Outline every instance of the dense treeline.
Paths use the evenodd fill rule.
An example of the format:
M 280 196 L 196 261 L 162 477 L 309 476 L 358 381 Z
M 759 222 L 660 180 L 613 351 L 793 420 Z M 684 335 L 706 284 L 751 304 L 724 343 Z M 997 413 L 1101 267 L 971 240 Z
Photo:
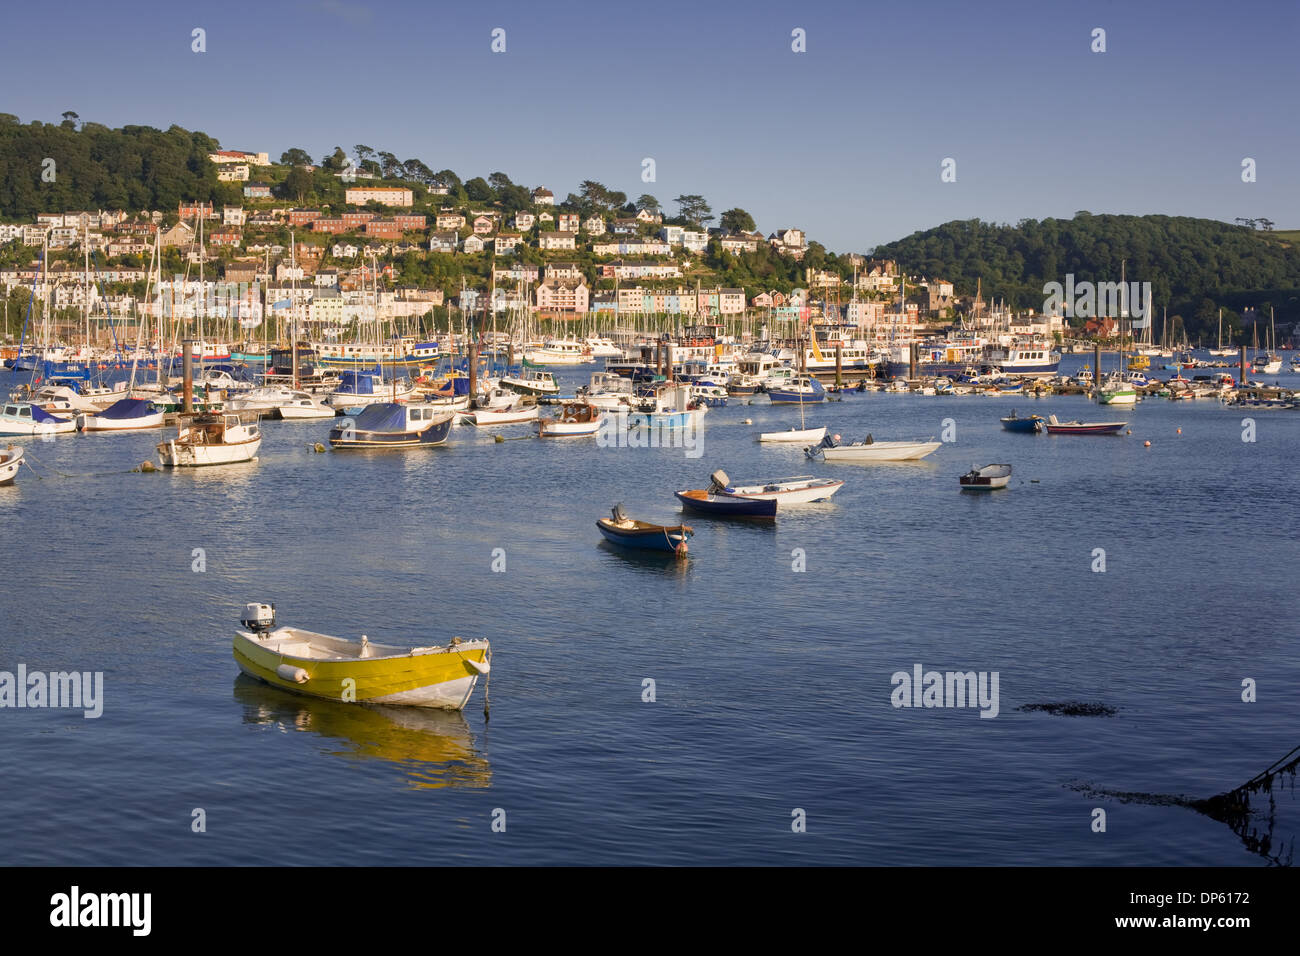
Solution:
M 1064 282 L 1068 272 L 1078 281 L 1119 281 L 1123 260 L 1128 281 L 1150 281 L 1156 308 L 1180 317 L 1191 336 L 1215 334 L 1219 306 L 1234 313 L 1251 306 L 1264 311 L 1275 306 L 1279 325 L 1300 320 L 1300 248 L 1269 234 L 1213 220 L 1166 216 L 1094 215 L 1081 211 L 1072 219 L 1023 220 L 1014 226 L 971 221 L 952 221 L 875 248 L 876 257 L 895 259 L 908 274 L 921 274 L 953 280 L 959 294 L 973 293 L 980 279 L 985 299 L 1004 299 L 1017 309 L 1042 308 L 1045 282 Z
M 36 121 L 23 125 L 12 114 L 0 114 L 0 212 L 5 218 L 29 221 L 38 213 L 88 209 L 175 210 L 181 200 L 235 201 L 241 192 L 238 185 L 218 182 L 216 168 L 208 159 L 209 152 L 220 147 L 209 135 L 173 126 L 164 131 L 141 125 L 115 129 L 89 122 L 78 128 L 73 114 L 57 125 Z

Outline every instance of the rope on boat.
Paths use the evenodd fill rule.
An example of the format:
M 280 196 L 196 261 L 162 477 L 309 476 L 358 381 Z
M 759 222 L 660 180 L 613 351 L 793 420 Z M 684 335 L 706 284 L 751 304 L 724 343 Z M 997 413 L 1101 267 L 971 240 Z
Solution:
M 79 474 L 63 472 L 50 465 L 40 462 L 31 453 L 24 453 L 24 463 L 28 465 L 39 480 L 43 480 L 45 476 L 41 476 L 32 466 L 33 461 L 56 475 L 67 478 L 86 478 L 136 473 L 140 470 L 138 466 L 127 470 L 85 473 Z

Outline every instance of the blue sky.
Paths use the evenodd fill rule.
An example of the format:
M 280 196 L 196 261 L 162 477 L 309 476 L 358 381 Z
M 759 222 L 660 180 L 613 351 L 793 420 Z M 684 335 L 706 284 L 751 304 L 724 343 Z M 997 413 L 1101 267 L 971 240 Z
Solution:
M 796 225 L 835 251 L 861 250 L 952 219 L 1019 220 L 1091 211 L 1273 219 L 1279 228 L 1300 227 L 1300 134 L 1296 106 L 1300 4 L 1293 2 L 807 2 L 606 2 L 447 4 L 416 0 L 302 0 L 177 4 L 121 1 L 10 5 L 0 43 L 5 80 L 0 111 L 56 123 L 65 109 L 95 122 L 203 129 L 229 147 L 279 153 L 297 145 L 315 156 L 360 142 L 469 177 L 503 170 L 518 183 L 549 186 L 561 198 L 587 178 L 635 196 L 649 191 L 674 212 L 673 196 L 704 194 L 716 214 L 735 205 L 750 210 L 763 232 Z M 1106 30 L 1106 53 L 1090 52 L 1092 29 Z M 1257 182 L 1241 182 L 1242 158 L 1257 162 Z M 940 182 L 940 163 L 955 159 L 957 182 Z M 491 30 L 506 30 L 506 53 L 491 52 Z M 191 52 L 193 28 L 206 29 L 206 53 Z M 640 181 L 644 157 L 656 160 L 656 182 Z M 806 30 L 806 53 L 791 52 L 793 29 Z

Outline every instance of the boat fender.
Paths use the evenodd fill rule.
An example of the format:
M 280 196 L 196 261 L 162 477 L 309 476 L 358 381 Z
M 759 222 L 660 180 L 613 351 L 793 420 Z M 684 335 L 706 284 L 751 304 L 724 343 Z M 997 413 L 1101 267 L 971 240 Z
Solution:
M 287 664 L 282 664 L 277 667 L 276 672 L 278 676 L 285 680 L 292 681 L 301 684 L 306 682 L 310 679 L 308 673 L 302 668 Z
M 480 674 L 485 675 L 490 672 L 490 665 L 486 660 L 481 662 L 466 658 L 463 658 L 464 662 L 476 670 Z

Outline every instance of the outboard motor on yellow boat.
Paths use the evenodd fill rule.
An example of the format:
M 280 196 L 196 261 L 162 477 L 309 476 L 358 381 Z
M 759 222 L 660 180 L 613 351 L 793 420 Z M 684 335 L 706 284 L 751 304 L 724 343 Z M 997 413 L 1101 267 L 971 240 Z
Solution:
M 275 627 L 275 604 L 248 603 L 240 623 L 258 635 L 268 632 Z

